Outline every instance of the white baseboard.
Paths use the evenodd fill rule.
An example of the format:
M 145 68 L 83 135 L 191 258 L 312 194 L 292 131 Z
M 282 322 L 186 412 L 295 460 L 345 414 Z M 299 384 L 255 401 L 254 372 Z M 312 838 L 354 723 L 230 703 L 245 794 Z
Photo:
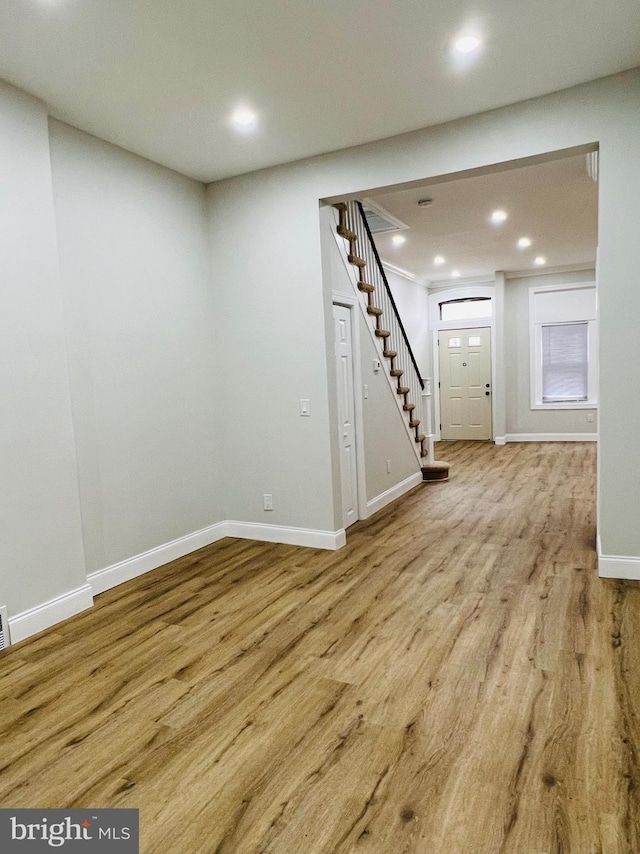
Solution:
M 163 565 L 167 563 L 213 543 L 228 535 L 226 522 L 221 522 L 213 525 L 174 540 L 100 570 L 94 571 L 88 575 L 88 581 L 96 595 Z
M 337 550 L 346 544 L 346 534 L 343 529 L 335 532 L 264 524 L 234 521 L 226 521 L 227 536 L 232 537 L 251 539 L 267 542 L 272 542 L 332 550 Z
M 597 433 L 513 433 L 504 435 L 504 437 L 495 437 L 495 444 L 500 445 L 512 442 L 593 442 L 597 441 Z
M 75 590 L 9 618 L 11 644 L 16 643 L 92 607 L 94 596 L 226 537 L 233 537 L 334 550 L 346 545 L 346 532 L 341 530 L 335 532 L 232 521 L 223 521 L 167 543 L 103 569 L 90 573 L 87 577 L 87 584 Z
M 602 554 L 600 537 L 598 534 L 597 541 L 598 567 L 598 573 L 600 577 L 630 580 L 640 580 L 640 557 L 635 557 L 611 556 Z
M 423 482 L 422 473 L 417 472 L 379 495 L 366 503 L 367 518 L 369 517 L 419 484 Z
M 78 588 L 35 607 L 9 618 L 9 627 L 11 644 L 21 641 L 71 617 L 93 606 L 92 588 L 88 583 Z
M 227 537 L 233 537 L 335 550 L 346 544 L 345 530 L 334 532 L 226 520 L 154 548 L 138 555 L 89 574 L 88 581 L 96 595 L 190 553 Z

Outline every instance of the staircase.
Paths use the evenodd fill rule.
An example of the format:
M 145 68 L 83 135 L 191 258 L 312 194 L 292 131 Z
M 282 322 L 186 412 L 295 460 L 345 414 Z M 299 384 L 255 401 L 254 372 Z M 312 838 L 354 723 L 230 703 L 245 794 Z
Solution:
M 425 480 L 444 480 L 448 475 L 448 464 L 434 462 L 433 439 L 430 428 L 425 434 L 421 412 L 423 400 L 426 406 L 431 406 L 430 391 L 425 393 L 425 384 L 421 377 L 389 286 L 360 202 L 336 203 L 334 207 L 338 213 L 337 233 L 346 243 L 347 260 L 356 272 L 356 284 L 365 302 L 366 312 L 370 319 L 371 327 L 380 344 L 381 353 L 387 364 L 388 373 L 394 383 L 407 429 L 414 441 L 414 446 Z M 427 418 L 428 424 L 433 419 Z

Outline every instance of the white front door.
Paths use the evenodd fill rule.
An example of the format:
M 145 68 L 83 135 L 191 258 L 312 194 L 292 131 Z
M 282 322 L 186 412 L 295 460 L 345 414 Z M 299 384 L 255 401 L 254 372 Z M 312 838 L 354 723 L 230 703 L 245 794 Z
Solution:
M 355 416 L 352 339 L 351 332 L 351 310 L 345 306 L 333 304 L 338 416 L 342 505 L 342 521 L 345 528 L 358 520 L 358 490 L 355 439 Z
M 491 355 L 490 328 L 443 330 L 439 332 L 438 341 L 440 376 L 440 404 L 441 436 L 442 440 L 471 439 L 487 440 L 491 438 Z

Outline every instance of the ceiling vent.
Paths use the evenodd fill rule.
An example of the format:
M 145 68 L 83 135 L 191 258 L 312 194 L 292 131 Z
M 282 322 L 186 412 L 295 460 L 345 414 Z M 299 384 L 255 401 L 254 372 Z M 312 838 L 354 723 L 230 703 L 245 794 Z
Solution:
M 376 234 L 394 232 L 408 229 L 409 226 L 393 216 L 381 206 L 368 199 L 362 199 L 362 205 L 367 223 L 372 234 Z
M 5 649 L 10 645 L 9 630 L 7 610 L 6 606 L 0 606 L 0 651 Z

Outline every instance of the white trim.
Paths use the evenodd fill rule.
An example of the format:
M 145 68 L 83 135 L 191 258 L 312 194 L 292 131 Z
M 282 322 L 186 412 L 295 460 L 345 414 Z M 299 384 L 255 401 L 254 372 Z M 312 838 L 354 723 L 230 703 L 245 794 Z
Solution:
M 198 549 L 211 544 L 227 536 L 227 522 L 220 522 L 151 549 L 147 551 L 102 569 L 88 574 L 87 579 L 96 595 L 190 553 Z
M 561 410 L 580 410 L 580 409 L 597 411 L 598 405 L 596 400 L 592 400 L 590 401 L 566 401 L 559 403 L 530 404 L 530 410 L 542 410 L 546 411 Z
M 416 275 L 382 258 L 381 259 L 381 263 L 384 269 L 408 280 L 427 288 L 429 287 L 428 283 L 423 279 Z
M 511 442 L 596 442 L 598 438 L 598 433 L 514 433 L 507 434 L 503 437 L 496 437 L 495 444 L 503 444 Z
M 93 596 L 119 585 L 226 537 L 231 537 L 333 550 L 339 549 L 346 544 L 346 533 L 343 529 L 336 532 L 233 521 L 224 521 L 200 530 L 98 571 L 89 574 L 85 585 L 9 618 L 8 622 L 12 645 L 53 626 L 93 606 Z
M 597 542 L 598 566 L 598 577 L 631 580 L 640 580 L 640 557 L 622 556 L 614 556 L 602 555 L 600 538 L 598 535 Z
M 9 626 L 12 645 L 53 626 L 93 606 L 92 588 L 88 583 L 78 588 L 9 618 Z
M 591 272 L 594 268 L 594 264 L 581 262 L 577 264 L 561 265 L 550 267 L 539 267 L 513 271 L 505 272 L 505 278 L 508 280 L 523 278 L 529 278 L 547 275 L 553 275 L 570 272 Z
M 233 521 L 226 521 L 227 536 L 248 539 L 332 550 L 336 550 L 346 545 L 346 533 L 344 529 L 332 532 L 328 531 L 271 525 L 256 523 Z
M 337 549 L 346 543 L 344 531 L 332 532 L 227 520 L 213 525 L 172 541 L 88 575 L 88 581 L 95 595 L 117 586 L 226 537 L 233 537 L 305 546 L 316 548 Z
M 367 516 L 372 515 L 387 505 L 400 497 L 418 485 L 423 482 L 422 473 L 417 472 L 379 495 L 375 498 L 367 502 Z
M 348 295 L 335 290 L 333 294 L 332 305 L 341 305 L 350 309 L 351 332 L 353 365 L 355 428 L 356 466 L 357 485 L 358 519 L 366 518 L 366 466 L 364 450 L 364 419 L 362 393 L 363 386 L 361 356 L 360 325 L 355 310 L 359 305 L 362 310 L 361 301 L 354 293 Z M 344 251 L 339 252 L 344 262 Z
M 455 289 L 462 286 L 468 286 L 492 284 L 495 280 L 495 276 L 490 274 L 486 274 L 473 277 L 462 277 L 462 278 L 439 280 L 437 279 L 429 280 L 428 285 L 429 288 L 438 288 Z
M 598 332 L 597 309 L 597 290 L 595 281 L 529 286 L 529 318 L 530 410 L 563 410 L 596 409 L 597 405 L 598 373 Z M 575 323 L 586 323 L 588 339 L 588 376 L 587 383 L 589 399 L 585 401 L 572 401 L 551 403 L 542 401 L 543 366 L 542 343 L 542 327 L 552 325 L 567 325 Z M 594 290 L 594 311 L 585 314 L 578 312 L 570 314 L 571 319 L 553 320 L 538 320 L 536 297 L 541 294 L 570 291 Z
M 496 300 L 497 290 L 494 277 L 488 285 L 450 287 L 444 299 L 442 291 L 429 294 L 429 323 L 432 340 L 432 369 L 435 393 L 433 398 L 434 420 L 434 441 L 441 441 L 441 429 L 440 372 L 438 339 L 440 331 L 450 329 L 467 329 L 490 328 L 491 386 L 491 415 L 492 423 L 491 428 L 493 432 L 502 387 L 496 385 L 497 369 L 498 328 L 496 321 Z M 466 321 L 444 321 L 440 319 L 439 303 L 446 300 L 472 298 L 492 298 L 492 316 L 487 318 L 479 318 Z

